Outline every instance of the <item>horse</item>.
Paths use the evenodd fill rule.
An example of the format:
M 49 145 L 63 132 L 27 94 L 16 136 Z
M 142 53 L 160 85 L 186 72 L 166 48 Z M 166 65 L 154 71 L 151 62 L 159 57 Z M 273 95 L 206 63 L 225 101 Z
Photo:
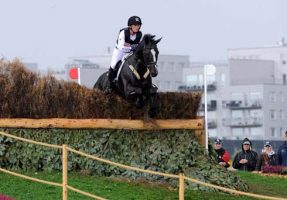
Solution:
M 145 106 L 149 101 L 149 117 L 155 118 L 157 114 L 157 88 L 152 82 L 152 77 L 156 77 L 158 73 L 157 66 L 158 55 L 159 53 L 157 46 L 161 39 L 155 39 L 155 35 L 145 34 L 142 40 L 136 48 L 134 52 L 125 57 L 118 63 L 119 69 L 116 81 L 110 88 L 110 83 L 108 79 L 108 72 L 103 73 L 98 79 L 94 86 L 94 89 L 98 89 L 107 92 L 111 87 L 113 92 L 125 99 L 129 104 L 137 108 L 141 108 Z

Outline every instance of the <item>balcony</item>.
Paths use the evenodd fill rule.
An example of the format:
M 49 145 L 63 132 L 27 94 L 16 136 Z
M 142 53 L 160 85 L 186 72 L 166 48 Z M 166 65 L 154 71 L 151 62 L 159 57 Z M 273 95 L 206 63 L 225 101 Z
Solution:
M 217 123 L 216 119 L 208 119 L 208 128 L 213 129 L 213 128 L 217 128 Z
M 216 100 L 212 100 L 208 102 L 207 105 L 207 110 L 210 111 L 215 111 L 217 107 L 217 103 Z M 203 102 L 198 109 L 198 111 L 204 111 L 205 107 L 205 105 Z
M 201 85 L 195 84 L 193 85 L 182 85 L 178 87 L 178 90 L 181 91 L 203 91 L 204 89 L 204 85 Z M 207 86 L 207 91 L 215 91 L 216 89 L 216 84 L 214 83 L 208 83 Z
M 247 109 L 261 109 L 262 107 L 262 100 L 247 100 L 243 101 L 222 101 L 222 104 L 223 108 L 228 108 L 232 110 Z
M 225 118 L 223 120 L 223 126 L 238 127 L 259 127 L 263 125 L 263 121 L 261 117 L 247 117 L 245 118 L 233 118 L 229 119 Z

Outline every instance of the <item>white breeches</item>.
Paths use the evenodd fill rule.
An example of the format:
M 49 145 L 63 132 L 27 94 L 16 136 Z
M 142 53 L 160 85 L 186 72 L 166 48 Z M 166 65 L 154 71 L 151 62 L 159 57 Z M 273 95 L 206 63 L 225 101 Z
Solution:
M 125 53 L 121 51 L 120 51 L 116 48 L 115 47 L 112 55 L 112 57 L 110 66 L 113 70 L 114 69 L 116 65 L 118 62 L 118 61 L 122 60 L 122 58 L 126 55 L 130 53 Z

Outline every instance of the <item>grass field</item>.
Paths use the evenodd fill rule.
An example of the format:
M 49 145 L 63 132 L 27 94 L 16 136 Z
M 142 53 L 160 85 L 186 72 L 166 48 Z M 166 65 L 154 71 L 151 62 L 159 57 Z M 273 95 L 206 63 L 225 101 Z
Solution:
M 84 175 L 76 173 L 69 173 L 69 185 L 108 199 L 121 200 L 169 200 L 178 199 L 178 191 L 167 186 L 152 185 L 144 183 L 139 183 L 116 180 L 115 179 L 99 177 Z M 20 200 L 51 200 L 62 199 L 61 195 L 62 193 L 61 188 L 46 185 L 26 180 L 6 174 L 0 172 L 0 193 Z M 251 187 L 252 192 L 259 194 L 263 194 L 276 197 L 283 197 L 287 198 L 287 178 L 282 178 L 264 177 L 257 174 L 242 172 L 238 172 L 239 176 L 248 183 Z M 186 190 L 185 195 L 185 199 L 189 200 L 201 200 L 199 199 L 208 200 L 223 200 L 244 199 L 242 200 L 253 199 L 247 197 L 231 195 L 219 192 L 205 192 Z M 37 178 L 61 183 L 61 173 L 55 173 L 41 172 L 39 173 L 24 173 L 27 175 Z M 72 191 L 68 191 L 68 200 L 87 200 L 91 198 L 76 193 Z

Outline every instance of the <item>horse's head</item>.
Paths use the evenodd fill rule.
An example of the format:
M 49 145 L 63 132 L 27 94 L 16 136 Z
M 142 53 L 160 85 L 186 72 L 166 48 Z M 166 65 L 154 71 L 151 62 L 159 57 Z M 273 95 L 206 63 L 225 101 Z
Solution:
M 140 50 L 142 51 L 142 59 L 144 63 L 150 71 L 150 73 L 152 77 L 156 77 L 158 73 L 157 66 L 156 68 L 158 58 L 159 50 L 158 52 L 157 44 L 160 42 L 161 38 L 157 40 L 154 39 L 155 35 L 145 34 L 139 46 L 140 46 Z

